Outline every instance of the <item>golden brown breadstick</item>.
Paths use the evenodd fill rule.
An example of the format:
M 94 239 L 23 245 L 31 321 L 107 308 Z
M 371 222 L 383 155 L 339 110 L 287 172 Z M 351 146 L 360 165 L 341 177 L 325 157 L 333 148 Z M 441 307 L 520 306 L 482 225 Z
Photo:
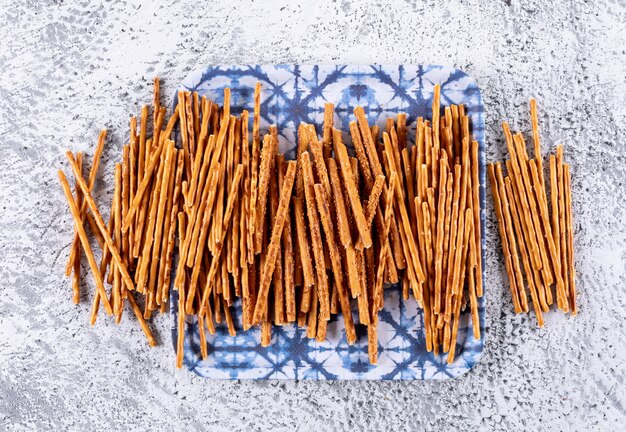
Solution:
M 514 235 L 511 218 L 511 213 L 506 193 L 502 171 L 500 163 L 496 163 L 496 178 L 505 226 L 505 232 L 507 236 L 507 241 L 513 266 L 513 274 L 516 279 L 515 284 L 517 290 L 517 294 L 522 312 L 528 313 L 528 303 L 522 274 L 519 262 L 519 257 L 517 251 L 517 242 Z
M 569 263 L 567 245 L 567 241 L 565 199 L 565 188 L 563 152 L 563 145 L 561 144 L 557 146 L 556 153 L 557 176 L 558 186 L 558 203 L 559 211 L 558 215 L 559 219 L 560 246 L 561 254 L 561 259 L 563 263 Z M 566 288 L 569 298 L 569 279 L 568 275 L 564 273 L 564 281 Z M 564 299 L 561 299 L 561 304 L 559 304 L 557 295 L 557 304 L 560 309 L 565 311 L 564 306 L 563 308 Z M 567 269 L 566 265 L 563 269 Z
M 252 264 L 254 260 L 256 240 L 256 217 L 258 189 L 258 170 L 260 154 L 260 96 L 261 84 L 257 82 L 255 87 L 254 98 L 253 129 L 250 174 L 251 178 L 250 183 L 250 201 L 249 210 L 248 233 L 248 264 Z
M 445 209 L 447 195 L 447 191 L 452 190 L 450 185 L 446 184 L 448 178 L 447 165 L 447 154 L 443 157 L 439 161 L 440 166 L 439 175 L 440 175 L 439 186 L 438 207 L 436 220 L 436 233 L 435 260 L 434 258 L 435 265 L 434 270 L 435 274 L 434 279 L 435 300 L 432 306 L 434 314 L 439 315 L 441 310 L 441 286 L 443 267 L 443 253 L 444 231 L 444 223 L 447 218 L 445 214 Z
M 88 180 L 89 190 L 92 191 L 94 186 L 100 162 L 101 156 L 103 152 L 106 139 L 107 129 L 105 128 L 99 132 L 98 140 L 91 167 Z M 77 248 L 79 248 L 79 240 L 78 235 L 75 231 L 72 245 L 71 252 L 66 268 L 66 276 L 69 276 L 74 264 Z M 80 207 L 81 220 L 84 220 L 87 212 L 87 203 L 83 200 Z M 97 234 L 97 230 L 95 230 L 93 234 Z
M 317 330 L 318 308 L 319 303 L 318 298 L 318 290 L 313 290 L 312 295 L 311 304 L 310 308 L 308 312 L 307 326 L 307 330 L 306 334 L 309 339 L 312 339 L 316 337 Z M 321 314 L 320 317 L 321 320 Z
M 354 121 L 350 121 L 349 126 L 352 142 L 364 181 L 368 188 L 374 182 L 372 173 L 361 135 L 359 131 L 357 123 Z M 333 143 L 335 150 L 335 154 L 337 157 L 337 144 L 341 142 L 341 140 L 333 139 Z M 341 138 L 341 132 L 335 128 L 333 131 L 334 137 Z
M 177 331 L 176 368 L 182 368 L 184 355 L 184 345 L 185 323 L 185 290 L 183 284 L 178 290 L 178 314 Z
M 569 304 L 572 315 L 577 315 L 578 310 L 576 300 L 575 274 L 573 250 L 574 245 L 573 242 L 573 222 L 572 209 L 571 186 L 570 164 L 563 164 L 564 178 L 565 209 L 567 238 L 566 247 L 567 245 L 567 257 L 568 259 L 566 272 L 569 279 Z
M 98 290 L 106 311 L 110 315 L 114 313 L 108 300 L 101 275 L 94 257 L 81 219 L 80 218 L 80 212 L 75 202 L 65 175 L 62 170 L 59 170 L 58 175 L 64 192 L 69 205 L 82 246 L 92 271 L 96 284 Z M 80 186 L 86 199 L 90 195 L 85 193 L 86 186 L 80 185 Z M 82 179 L 78 171 L 77 173 L 81 179 Z
M 449 321 L 449 317 L 451 313 L 452 303 L 452 297 L 454 293 L 453 285 L 454 263 L 454 259 L 456 250 L 459 214 L 460 212 L 459 205 L 461 189 L 461 182 L 462 168 L 460 164 L 455 164 L 454 169 L 454 178 L 453 183 L 454 189 L 452 199 L 451 213 L 448 238 L 449 242 L 448 249 L 448 256 L 443 256 L 447 263 L 446 286 L 446 291 L 445 302 L 443 310 L 445 313 L 438 316 L 437 328 L 443 328 L 443 323 Z
M 156 296 L 155 300 L 157 305 L 164 305 L 166 301 L 163 301 L 163 287 L 164 274 L 167 258 L 172 213 L 172 209 L 174 205 L 173 200 L 174 191 L 176 183 L 176 171 L 178 155 L 178 151 L 173 147 L 172 152 L 171 163 L 169 181 L 167 185 L 167 196 L 164 215 L 162 237 L 160 249 L 160 255 L 158 258 L 158 270 L 156 284 Z
M 302 266 L 304 283 L 304 288 L 309 288 L 313 286 L 315 282 L 315 279 L 311 254 L 309 247 L 309 241 L 306 229 L 306 222 L 304 216 L 303 202 L 301 197 L 294 197 L 293 200 L 294 214 L 298 245 L 300 254 L 300 258 Z
M 511 294 L 514 305 L 515 313 L 521 313 L 522 310 L 519 301 L 518 290 L 516 284 L 516 280 L 514 273 L 507 237 L 505 224 L 503 216 L 502 206 L 498 184 L 493 163 L 489 163 L 487 167 L 494 203 L 494 209 L 496 213 L 496 217 L 498 224 L 503 251 L 506 271 L 507 272 Z
M 474 219 L 473 224 L 476 259 L 475 282 L 476 295 L 479 297 L 483 297 L 482 272 L 482 246 L 481 219 L 480 215 L 481 211 L 480 204 L 480 190 L 479 167 L 478 153 L 479 147 L 478 141 L 471 141 L 471 167 L 472 185 L 473 215 Z
M 375 318 L 377 315 L 382 303 L 383 293 L 383 278 L 387 261 L 384 257 L 386 256 L 389 243 L 383 243 L 379 255 L 379 263 L 376 272 L 375 289 L 374 287 L 373 298 L 371 304 L 371 319 L 376 322 Z M 384 220 L 384 231 L 381 233 L 383 238 L 387 237 L 389 233 L 393 212 L 393 208 L 395 188 L 391 187 L 387 196 L 385 207 Z M 391 185 L 397 181 L 395 172 L 392 172 L 389 179 Z M 374 281 L 370 281 L 371 285 Z
M 533 134 L 534 150 L 535 158 L 536 160 L 541 188 L 543 190 L 543 194 L 542 199 L 545 199 L 545 183 L 544 179 L 542 158 L 541 151 L 541 147 L 538 122 L 537 107 L 537 103 L 535 99 L 531 97 L 530 102 L 530 111 L 532 128 Z
M 121 231 L 120 227 L 121 215 L 121 166 L 118 162 L 115 167 L 114 180 L 115 178 L 114 194 L 115 208 L 114 239 L 116 247 L 121 251 L 122 247 Z M 113 300 L 113 309 L 116 316 L 116 322 L 119 322 L 119 316 L 121 318 L 122 307 L 121 290 L 122 290 L 119 271 L 115 268 L 114 273 L 114 281 L 111 296 Z
M 294 322 L 297 317 L 294 276 L 294 260 L 293 243 L 290 210 L 288 208 L 286 215 L 282 236 L 282 251 L 284 263 L 283 269 L 284 275 L 285 308 L 286 318 L 286 322 Z M 283 158 L 278 175 L 279 187 L 279 194 L 282 194 L 282 190 L 284 185 L 284 179 L 286 172 L 286 165 Z M 297 173 L 297 162 L 296 164 L 296 175 Z M 288 206 L 291 204 L 288 201 Z
M 184 155 L 182 151 L 178 151 L 177 156 L 176 176 L 174 190 L 172 200 L 173 205 L 171 210 L 169 222 L 170 226 L 168 234 L 168 239 L 167 250 L 164 263 L 163 278 L 162 302 L 167 302 L 169 294 L 172 260 L 174 246 L 176 233 L 176 224 L 177 220 L 184 221 L 184 213 L 178 213 L 179 207 L 180 195 L 182 179 L 182 175 L 184 170 Z M 183 225 L 179 223 L 179 232 L 184 233 L 185 231 Z M 181 244 L 184 242 L 184 235 L 179 235 L 179 240 Z
M 283 273 L 282 242 L 282 236 L 284 232 L 284 227 L 286 224 L 289 211 L 285 211 L 285 220 L 280 234 L 280 239 L 277 244 L 277 251 L 273 273 L 273 277 L 271 277 L 273 290 L 273 310 L 272 317 L 275 325 L 283 325 L 285 321 L 284 316 L 284 298 Z M 272 175 L 270 182 L 270 221 L 275 221 L 280 199 L 279 190 L 279 177 L 276 173 L 282 169 L 282 165 L 280 161 L 282 155 L 276 155 L 275 171 Z M 289 199 L 286 206 L 289 206 Z M 294 171 L 294 179 L 295 177 L 295 169 Z
M 340 181 L 339 175 L 335 159 L 330 158 L 328 161 L 328 169 L 332 190 L 332 195 L 334 195 L 335 212 L 337 216 L 337 227 L 341 244 L 346 248 L 352 243 L 349 222 L 343 195 L 342 185 Z
M 371 133 L 365 113 L 362 107 L 358 106 L 354 108 L 354 113 L 357 119 L 358 125 L 364 145 L 372 174 L 376 176 L 377 175 L 383 174 L 382 166 L 380 163 L 374 140 Z
M 316 183 L 315 187 L 315 195 L 320 216 L 321 224 L 325 233 L 326 243 L 328 245 L 334 276 L 334 283 L 337 288 L 337 292 L 344 319 L 347 340 L 348 344 L 353 344 L 356 340 L 356 332 L 355 332 L 349 298 L 346 290 L 344 284 L 341 261 L 341 254 L 335 242 L 335 235 L 332 223 L 328 199 L 322 185 Z M 323 319 L 323 314 L 320 318 Z
M 254 310 L 253 323 L 260 323 L 263 317 L 267 304 L 271 279 L 274 271 L 285 220 L 289 205 L 292 190 L 295 179 L 296 162 L 287 162 L 287 173 L 285 176 L 283 188 L 279 201 L 279 203 L 268 249 L 259 286 L 259 291 L 257 297 L 257 302 Z
M 119 266 L 122 274 L 122 278 L 128 290 L 134 291 L 134 285 L 120 254 L 109 234 L 95 202 L 76 164 L 74 157 L 71 152 L 67 152 L 66 155 L 69 161 L 76 179 L 83 193 L 84 197 L 87 201 L 88 205 L 105 242 L 107 243 L 113 258 L 117 266 Z
M 330 156 L 332 145 L 331 147 L 332 137 L 333 139 L 332 132 L 334 121 L 334 104 L 330 103 L 325 103 L 324 108 L 323 136 L 324 154 L 324 159 L 328 159 Z
M 505 185 L 507 197 L 511 208 L 512 219 L 514 223 L 515 230 L 519 243 L 523 266 L 531 296 L 531 299 L 539 327 L 544 325 L 542 310 L 536 285 L 535 284 L 535 278 L 539 279 L 537 272 L 537 270 L 533 269 L 530 263 L 526 245 L 524 239 L 524 235 L 522 231 L 522 226 L 520 222 L 521 218 L 517 204 L 517 200 L 514 196 L 512 182 L 509 176 L 505 180 Z
M 148 105 L 144 105 L 141 110 L 140 119 L 139 149 L 138 156 L 138 181 L 142 180 L 144 176 L 145 168 L 146 154 L 148 151 L 149 146 L 146 145 L 147 133 Z
M 378 330 L 377 332 L 378 324 L 378 317 L 377 315 L 373 317 L 373 322 L 367 326 L 368 334 L 368 355 L 369 361 L 371 365 L 378 365 Z
M 552 217 L 551 222 L 552 234 L 555 241 L 555 247 L 558 255 L 561 258 L 559 223 L 558 189 L 556 161 L 555 155 L 550 155 L 549 163 L 550 169 L 550 187 L 551 209 L 551 215 Z

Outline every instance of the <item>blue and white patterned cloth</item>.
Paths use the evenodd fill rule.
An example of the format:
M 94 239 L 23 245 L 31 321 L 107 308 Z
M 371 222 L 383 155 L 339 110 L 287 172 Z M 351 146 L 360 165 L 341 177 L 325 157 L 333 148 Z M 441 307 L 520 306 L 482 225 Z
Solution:
M 441 83 L 441 105 L 464 104 L 469 115 L 473 137 L 479 142 L 481 216 L 484 248 L 485 167 L 484 158 L 484 118 L 481 94 L 473 79 L 460 70 L 439 66 L 401 65 L 350 65 L 346 66 L 308 65 L 264 65 L 258 66 L 213 66 L 191 73 L 182 84 L 182 88 L 197 92 L 218 103 L 223 103 L 223 88 L 231 87 L 231 113 L 238 114 L 244 109 L 252 110 L 255 83 L 261 82 L 261 132 L 266 131 L 269 124 L 278 124 L 280 151 L 293 160 L 297 138 L 297 126 L 302 122 L 313 123 L 320 131 L 326 102 L 335 103 L 335 127 L 344 131 L 344 141 L 349 145 L 348 122 L 354 119 L 353 108 L 359 105 L 364 107 L 370 123 L 384 127 L 386 119 L 400 112 L 406 112 L 410 143 L 414 141 L 416 121 L 419 116 L 430 119 L 433 88 L 436 83 Z M 469 309 L 463 314 L 457 337 L 457 357 L 453 364 L 447 365 L 445 355 L 436 356 L 426 351 L 421 312 L 412 296 L 407 302 L 402 300 L 399 287 L 385 289 L 385 305 L 379 320 L 379 365 L 369 365 L 367 350 L 367 334 L 365 326 L 357 325 L 358 342 L 350 347 L 346 342 L 342 317 L 333 317 L 328 326 L 326 342 L 320 343 L 305 337 L 306 329 L 291 325 L 273 327 L 271 345 L 265 349 L 260 346 L 260 331 L 257 327 L 244 333 L 241 329 L 241 308 L 238 300 L 233 311 L 237 333 L 235 337 L 229 336 L 224 324 L 218 325 L 216 335 L 207 335 L 209 356 L 205 361 L 201 359 L 197 324 L 195 318 L 187 322 L 185 330 L 184 364 L 199 376 L 216 379 L 307 379 L 330 380 L 359 379 L 384 380 L 441 379 L 453 378 L 466 372 L 478 362 L 482 354 L 483 340 L 473 340 Z M 177 292 L 172 290 L 171 300 L 172 334 L 174 342 L 177 337 Z M 479 299 L 481 333 L 484 339 L 484 299 Z

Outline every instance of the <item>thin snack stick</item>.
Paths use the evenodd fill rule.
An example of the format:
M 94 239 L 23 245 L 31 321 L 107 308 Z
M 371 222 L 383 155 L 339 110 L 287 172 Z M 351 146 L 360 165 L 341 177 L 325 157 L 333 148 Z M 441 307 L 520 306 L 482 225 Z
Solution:
M 322 185 L 318 184 L 314 186 L 316 199 L 322 226 L 326 235 L 326 243 L 329 247 L 330 257 L 333 269 L 335 287 L 336 285 L 341 308 L 343 314 L 347 341 L 349 345 L 356 341 L 356 334 L 352 319 L 352 315 L 349 298 L 346 290 L 344 284 L 341 261 L 341 254 L 335 242 L 335 235 L 332 223 L 328 200 Z
M 182 368 L 184 355 L 184 345 L 185 323 L 185 293 L 184 286 L 180 286 L 178 294 L 179 295 L 178 304 L 178 314 L 177 331 L 176 368 Z
M 169 296 L 170 280 L 173 252 L 175 242 L 176 230 L 176 223 L 178 219 L 184 221 L 183 213 L 178 213 L 179 206 L 182 176 L 184 169 L 184 154 L 182 151 L 178 151 L 175 183 L 172 201 L 173 205 L 171 210 L 169 223 L 170 225 L 168 236 L 168 240 L 167 249 L 163 274 L 163 281 L 162 302 L 166 302 Z M 179 229 L 181 233 L 185 232 L 184 227 L 179 223 Z M 179 240 L 181 244 L 185 241 L 182 235 L 181 235 Z
M 328 170 L 332 188 L 332 195 L 334 196 L 335 210 L 337 217 L 337 227 L 341 244 L 346 248 L 352 243 L 348 217 L 344 200 L 343 192 L 335 159 L 328 159 Z M 349 267 L 347 271 L 351 271 Z
M 499 189 L 495 173 L 494 165 L 491 162 L 487 167 L 489 177 L 493 196 L 495 212 L 501 239 L 505 263 L 505 266 L 508 277 L 511 295 L 514 305 L 515 313 L 521 313 L 522 309 L 519 302 L 518 290 L 516 284 L 516 279 L 514 275 L 507 237 L 505 223 L 504 221 Z
M 76 179 L 82 190 L 85 198 L 99 228 L 103 238 L 108 245 L 113 258 L 117 266 L 119 266 L 124 282 L 129 290 L 134 291 L 134 286 L 131 278 L 117 248 L 116 247 L 108 232 L 101 215 L 93 198 L 76 164 L 76 162 L 71 152 L 67 152 L 66 155 L 70 163 Z
M 540 270 L 539 270 L 532 266 L 532 274 L 534 278 L 534 282 L 542 312 L 548 312 L 549 306 L 552 302 L 551 291 L 549 287 L 545 287 Z M 521 195 L 518 189 L 515 181 L 511 178 L 511 184 L 516 203 L 516 207 L 519 213 L 522 231 L 525 241 L 519 243 L 525 243 L 526 249 L 530 258 L 531 252 L 529 245 L 531 242 L 531 232 L 525 228 L 526 219 L 524 217 L 522 202 L 520 197 Z M 512 164 L 510 160 L 507 160 L 506 163 L 508 172 L 511 173 L 513 172 Z
M 89 190 L 92 191 L 94 187 L 98 169 L 99 167 L 101 156 L 103 152 L 106 139 L 107 129 L 102 129 L 99 134 L 98 141 L 94 155 L 93 160 L 88 179 Z M 74 264 L 75 256 L 71 254 L 66 267 L 66 275 L 68 277 Z M 84 220 L 87 212 L 87 205 L 85 201 L 82 201 L 80 208 L 81 220 Z M 78 249 L 79 240 L 78 235 L 75 231 L 71 251 Z
M 551 209 L 551 214 L 552 218 L 551 223 L 553 237 L 555 240 L 555 247 L 558 255 L 561 257 L 561 248 L 559 226 L 559 217 L 558 194 L 558 185 L 557 176 L 556 159 L 554 155 L 550 155 L 549 163 L 550 169 L 550 187 Z
M 293 201 L 294 213 L 298 244 L 302 266 L 304 283 L 304 289 L 314 286 L 315 279 L 311 254 L 309 247 L 309 240 L 306 231 L 306 224 L 304 216 L 303 202 L 301 197 L 295 197 L 291 200 Z
M 574 233 L 573 228 L 572 203 L 571 192 L 571 183 L 570 164 L 563 164 L 564 174 L 565 209 L 566 217 L 567 243 L 567 255 L 568 259 L 567 268 L 567 274 L 569 277 L 569 302 L 572 315 L 577 315 L 578 310 L 576 300 L 575 273 L 574 263 L 573 238 Z
M 164 280 L 164 274 L 168 253 L 168 249 L 172 217 L 175 217 L 175 213 L 172 215 L 172 210 L 174 206 L 173 197 L 176 184 L 176 172 L 178 155 L 180 154 L 178 152 L 174 147 L 171 159 L 171 171 L 170 180 L 167 189 L 167 202 L 165 208 L 162 237 L 161 252 L 159 259 L 159 270 L 157 279 L 156 302 L 159 305 L 165 304 L 163 292 L 164 288 L 163 282 Z
M 507 236 L 507 241 L 513 266 L 513 273 L 516 280 L 516 286 L 521 308 L 523 312 L 528 312 L 528 303 L 517 251 L 517 242 L 514 235 L 511 218 L 511 213 L 507 197 L 500 163 L 496 163 L 496 180 L 498 184 L 498 190 L 500 198 L 505 225 L 505 232 Z
M 480 206 L 480 194 L 479 165 L 478 157 L 479 143 L 476 141 L 472 141 L 471 146 L 471 167 L 472 185 L 473 215 L 474 219 L 473 223 L 476 260 L 475 280 L 476 294 L 479 298 L 483 296 L 482 274 L 482 245 L 481 220 L 480 215 L 481 211 Z
M 446 219 L 445 211 L 446 195 L 448 189 L 452 190 L 446 183 L 448 178 L 447 167 L 447 163 L 445 158 L 440 158 L 440 172 L 438 204 L 436 227 L 435 266 L 435 283 L 434 287 L 435 293 L 435 300 L 434 305 L 432 305 L 434 313 L 438 315 L 441 310 L 441 287 L 443 267 L 443 253 L 444 231 L 444 223 Z
M 369 188 L 374 181 L 365 148 L 356 122 L 352 120 L 349 125 L 352 142 L 357 158 L 366 186 Z M 335 152 L 337 156 L 337 145 L 340 141 L 333 138 L 333 143 L 335 147 Z M 337 129 L 332 132 L 339 137 L 341 136 L 341 132 Z
M 542 310 L 536 285 L 535 284 L 535 278 L 539 279 L 537 270 L 533 269 L 530 263 L 527 247 L 524 241 L 524 237 L 520 220 L 521 219 L 517 203 L 518 200 L 514 197 L 512 182 L 509 176 L 505 180 L 505 186 L 508 199 L 511 209 L 512 219 L 514 223 L 515 230 L 519 243 L 523 266 L 531 296 L 531 299 L 539 327 L 543 327 L 544 323 L 543 319 Z
M 285 220 L 289 205 L 292 190 L 295 179 L 296 162 L 289 162 L 285 178 L 283 188 L 279 201 L 278 207 L 269 245 L 267 251 L 266 259 L 264 264 L 255 308 L 252 323 L 260 323 L 268 303 L 269 287 L 277 258 Z
M 366 151 L 372 174 L 377 175 L 383 174 L 382 166 L 380 163 L 376 149 L 375 143 L 371 133 L 365 113 L 362 107 L 358 106 L 354 108 L 354 114 L 355 114 L 361 135 Z
M 121 216 L 123 219 L 128 211 L 130 190 L 129 167 L 130 146 L 126 145 L 123 149 L 122 179 L 122 191 Z M 130 251 L 130 232 L 125 232 L 122 237 L 122 254 L 125 259 L 126 264 L 130 265 L 130 258 L 132 255 Z M 120 232 L 121 230 L 121 222 L 120 224 Z
M 308 220 L 314 259 L 315 260 L 316 286 L 318 293 L 318 297 L 320 304 L 320 316 L 326 319 L 330 319 L 330 295 L 328 286 L 323 247 L 318 211 L 315 198 L 313 173 L 310 158 L 308 151 L 301 154 L 302 163 L 303 177 L 305 198 L 307 209 Z
M 282 243 L 283 249 L 282 251 L 284 263 L 283 269 L 284 277 L 285 307 L 286 318 L 287 322 L 294 322 L 297 317 L 295 293 L 294 274 L 294 258 L 292 233 L 290 212 L 288 208 L 282 234 Z M 282 194 L 284 185 L 285 169 L 286 164 L 282 158 L 278 175 L 279 186 L 279 194 Z M 296 165 L 296 175 L 297 173 L 297 163 Z
M 481 335 L 480 328 L 480 321 L 478 307 L 478 302 L 476 292 L 476 287 L 474 275 L 475 275 L 473 267 L 472 269 L 469 256 L 466 264 L 468 281 L 468 293 L 470 305 L 470 310 L 472 322 L 473 336 L 475 340 L 480 340 Z M 475 250 L 476 246 L 473 240 L 473 233 L 470 233 L 469 248 L 469 253 L 475 255 L 476 251 Z M 472 232 L 475 228 L 472 222 Z
M 102 257 L 100 265 L 99 271 L 103 279 L 104 279 L 106 272 L 107 266 L 110 264 L 111 256 L 108 249 L 108 245 L 105 243 L 103 248 Z M 97 319 L 97 314 L 99 309 L 100 301 L 100 291 L 97 290 L 93 299 L 90 315 L 90 323 L 93 327 Z M 107 227 L 107 231 L 111 237 L 112 236 L 114 227 L 115 219 L 115 199 L 113 199 L 112 202 L 109 215 L 110 215 Z
M 145 170 L 146 155 L 148 151 L 146 139 L 147 139 L 147 128 L 148 110 L 148 106 L 144 105 L 142 108 L 140 118 L 139 150 L 138 157 L 138 180 L 143 179 Z
M 79 237 L 93 274 L 96 284 L 98 290 L 106 311 L 110 315 L 114 313 L 108 300 L 101 275 L 94 257 L 81 219 L 79 210 L 77 207 L 71 192 L 69 184 L 63 171 L 59 170 L 58 175 L 71 211 Z M 88 193 L 83 195 L 87 197 Z
M 267 201 L 270 177 L 270 173 L 273 171 L 274 157 L 276 150 L 273 139 L 269 135 L 265 135 L 263 142 L 263 147 L 261 151 L 261 161 L 259 171 L 259 188 L 256 215 L 256 228 L 255 233 L 256 237 L 255 242 L 255 252 L 256 254 L 260 253 L 263 242 L 263 231 L 261 227 L 265 218 L 267 206 Z
M 341 172 L 348 195 L 353 214 L 358 231 L 363 240 L 364 247 L 367 248 L 371 247 L 372 243 L 371 233 L 366 221 L 358 194 L 358 190 L 353 178 L 352 169 L 348 158 L 346 146 L 342 144 L 337 144 L 338 157 L 341 168 Z
M 315 168 L 319 181 L 323 186 L 327 195 L 331 195 L 331 189 L 328 171 L 327 170 L 326 163 L 324 155 L 324 143 L 319 142 L 316 137 L 313 137 L 310 142 L 309 145 Z
M 461 174 L 462 168 L 460 164 L 455 164 L 454 169 L 454 178 L 453 182 L 454 188 L 452 202 L 450 222 L 449 237 L 448 256 L 443 258 L 447 260 L 446 289 L 445 306 L 444 310 L 445 314 L 441 314 L 438 318 L 437 327 L 441 329 L 445 320 L 448 323 L 451 312 L 452 305 L 453 287 L 452 282 L 454 270 L 454 260 L 457 242 L 456 239 L 458 230 L 459 212 L 460 212 L 459 205 L 461 185 Z
M 78 304 L 80 301 L 80 282 L 81 254 L 80 243 L 72 246 L 72 252 L 74 256 L 73 275 L 72 279 L 73 299 L 74 304 Z M 75 185 L 76 204 L 79 209 L 82 205 L 82 193 L 78 185 Z M 83 157 L 83 153 L 79 152 L 76 157 L 79 168 L 82 173 Z M 76 227 L 74 232 L 77 232 Z
M 565 187 L 563 155 L 563 144 L 557 146 L 556 153 L 557 174 L 558 186 L 558 202 L 559 210 L 558 214 L 559 220 L 559 225 L 561 258 L 562 262 L 567 263 L 569 262 L 568 257 L 567 242 L 566 221 L 565 198 Z M 566 287 L 566 292 L 569 292 L 569 277 L 565 274 L 564 280 Z M 563 298 L 562 303 L 558 305 L 560 309 L 564 310 L 563 305 Z M 563 267 L 566 271 L 567 266 Z
M 121 200 L 122 202 L 121 193 L 121 166 L 118 162 L 115 167 L 115 176 L 114 174 L 115 184 L 114 188 L 115 212 L 114 237 L 116 247 L 121 251 L 122 249 L 121 231 L 120 227 L 121 215 Z M 121 317 L 122 306 L 121 297 L 121 287 L 120 274 L 117 268 L 115 268 L 114 275 L 114 281 L 112 293 L 114 315 Z
M 383 293 L 383 277 L 387 260 L 383 259 L 386 255 L 389 244 L 384 242 L 379 255 L 379 264 L 377 270 L 373 300 L 371 306 L 372 309 L 371 314 L 372 319 L 376 318 L 382 301 Z M 387 237 L 389 233 L 393 211 L 394 194 L 395 188 L 391 188 L 387 197 L 384 216 L 384 231 L 382 234 L 383 237 Z M 390 182 L 395 181 L 396 177 L 395 172 L 392 172 L 390 176 Z
M 531 97 L 530 102 L 530 110 L 532 129 L 533 134 L 534 152 L 538 170 L 539 178 L 540 183 L 543 194 L 542 199 L 545 199 L 545 182 L 543 172 L 543 168 L 539 130 L 537 110 L 537 103 L 535 99 Z
M 311 306 L 308 313 L 307 324 L 307 331 L 306 333 L 308 338 L 311 339 L 315 338 L 317 330 L 318 308 L 319 304 L 317 290 L 314 290 L 312 294 Z
M 127 298 L 135 315 L 135 316 L 139 322 L 140 326 L 146 337 L 150 346 L 153 347 L 157 345 L 157 342 L 152 333 L 144 318 L 138 305 L 137 304 L 133 294 L 129 292 Z
M 282 253 L 282 236 L 284 232 L 284 227 L 288 220 L 288 208 L 290 199 L 288 197 L 287 204 L 287 210 L 285 213 L 285 220 L 281 231 L 279 235 L 280 239 L 278 242 L 276 259 L 275 260 L 273 280 L 274 305 L 273 312 L 273 320 L 276 325 L 283 325 L 285 321 L 284 316 L 284 287 Z M 271 179 L 270 184 L 270 220 L 274 222 L 278 208 L 280 195 L 279 188 L 279 177 L 277 174 L 279 170 L 282 170 L 281 155 L 277 155 L 275 164 L 276 170 Z M 294 180 L 295 178 L 295 168 L 294 170 Z M 284 160 L 284 155 L 282 158 Z
M 330 157 L 332 135 L 332 131 L 334 122 L 334 104 L 330 103 L 325 103 L 324 108 L 323 136 L 324 152 L 324 160 Z

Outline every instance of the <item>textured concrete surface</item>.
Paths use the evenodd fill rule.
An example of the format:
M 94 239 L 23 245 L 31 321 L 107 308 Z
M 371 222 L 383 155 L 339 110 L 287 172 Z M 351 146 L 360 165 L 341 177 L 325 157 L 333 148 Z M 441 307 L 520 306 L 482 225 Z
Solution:
M 234 7 L 204 1 L 164 2 L 162 6 L 136 1 L 5 1 L 0 2 L 0 21 L 4 26 L 0 49 L 0 385 L 0 429 L 17 430 L 268 430 L 417 430 L 596 430 L 621 429 L 626 418 L 626 332 L 623 324 L 626 302 L 626 53 L 626 7 L 623 1 L 487 2 L 443 2 L 301 1 L 241 1 Z M 150 350 L 136 324 L 128 320 L 116 327 L 109 319 L 87 326 L 93 282 L 86 283 L 81 306 L 72 305 L 70 283 L 62 275 L 71 233 L 70 217 L 57 182 L 55 169 L 65 166 L 63 151 L 67 148 L 92 152 L 99 127 L 108 126 L 112 135 L 105 156 L 118 155 L 127 133 L 127 116 L 150 98 L 152 75 L 162 75 L 165 98 L 170 101 L 176 86 L 189 70 L 211 63 L 439 63 L 460 67 L 474 76 L 483 91 L 486 108 L 488 159 L 501 159 L 505 153 L 498 122 L 507 118 L 516 129 L 528 131 L 527 99 L 538 97 L 545 144 L 566 143 L 566 158 L 572 165 L 580 315 L 575 318 L 550 312 L 545 329 L 536 329 L 534 316 L 513 316 L 490 199 L 486 255 L 487 337 L 483 361 L 465 377 L 449 382 L 212 382 L 175 369 L 167 316 L 152 322 L 162 344 Z M 108 173 L 97 185 L 98 198 L 109 201 L 113 162 L 107 161 L 101 171 Z

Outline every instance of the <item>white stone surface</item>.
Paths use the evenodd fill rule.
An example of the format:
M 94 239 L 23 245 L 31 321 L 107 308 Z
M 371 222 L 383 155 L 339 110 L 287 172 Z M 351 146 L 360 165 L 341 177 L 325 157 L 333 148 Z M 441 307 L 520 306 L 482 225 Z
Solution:
M 5 1 L 0 1 L 0 168 L 0 429 L 15 430 L 460 430 L 619 430 L 626 417 L 626 334 L 624 323 L 626 296 L 626 6 L 622 0 L 531 2 L 510 1 L 392 2 L 356 1 L 286 1 L 192 2 L 88 1 Z M 152 320 L 161 345 L 151 350 L 135 322 L 126 319 L 120 326 L 102 318 L 93 329 L 87 324 L 93 285 L 84 266 L 83 302 L 77 307 L 71 303 L 71 284 L 63 275 L 73 225 L 57 181 L 56 169 L 66 168 L 64 149 L 92 152 L 99 127 L 108 126 L 111 137 L 96 194 L 102 202 L 110 202 L 113 163 L 126 139 L 128 116 L 151 99 L 151 77 L 162 75 L 164 96 L 169 104 L 177 84 L 191 69 L 211 64 L 282 63 L 430 63 L 451 65 L 472 73 L 482 90 L 486 109 L 488 161 L 506 156 L 498 123 L 507 118 L 515 129 L 529 130 L 527 103 L 530 95 L 539 99 L 544 150 L 562 141 L 566 146 L 566 159 L 571 162 L 580 313 L 576 318 L 553 312 L 547 315 L 545 329 L 536 328 L 534 316 L 513 315 L 490 198 L 488 204 L 486 271 L 487 337 L 483 361 L 463 378 L 445 382 L 221 382 L 200 379 L 185 371 L 175 371 L 168 316 Z

